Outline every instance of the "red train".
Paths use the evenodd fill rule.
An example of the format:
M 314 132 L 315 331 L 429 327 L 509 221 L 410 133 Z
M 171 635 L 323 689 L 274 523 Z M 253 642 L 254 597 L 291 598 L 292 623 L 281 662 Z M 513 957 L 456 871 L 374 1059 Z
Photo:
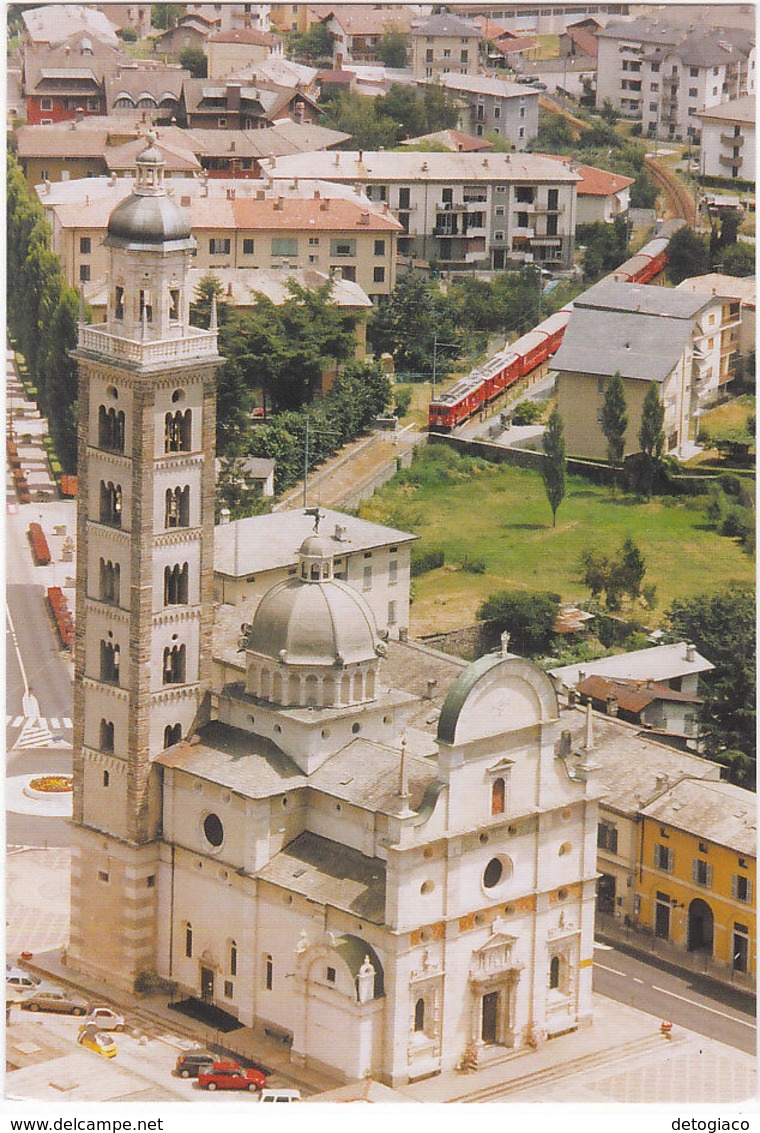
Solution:
M 466 420 L 492 401 L 507 388 L 542 364 L 558 350 L 573 307 L 570 303 L 513 343 L 488 359 L 444 393 L 429 403 L 429 428 L 441 432 L 449 431 Z M 664 269 L 667 263 L 667 247 L 673 232 L 683 223 L 667 222 L 661 233 L 606 278 L 613 281 L 647 283 Z

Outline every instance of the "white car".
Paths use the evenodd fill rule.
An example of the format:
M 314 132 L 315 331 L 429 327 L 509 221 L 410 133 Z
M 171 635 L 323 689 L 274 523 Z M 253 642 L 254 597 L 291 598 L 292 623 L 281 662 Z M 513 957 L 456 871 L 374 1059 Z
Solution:
M 90 1025 L 102 1030 L 106 1030 L 110 1031 L 114 1030 L 119 1031 L 124 1030 L 125 1024 L 124 1017 L 105 1006 L 98 1006 L 91 1009 L 83 1023 L 83 1027 Z
M 263 1089 L 260 1094 L 259 1099 L 259 1103 L 286 1103 L 301 1102 L 301 1095 L 299 1090 L 295 1089 Z
M 6 966 L 6 990 L 21 993 L 34 991 L 39 989 L 41 982 L 40 978 L 21 969 Z

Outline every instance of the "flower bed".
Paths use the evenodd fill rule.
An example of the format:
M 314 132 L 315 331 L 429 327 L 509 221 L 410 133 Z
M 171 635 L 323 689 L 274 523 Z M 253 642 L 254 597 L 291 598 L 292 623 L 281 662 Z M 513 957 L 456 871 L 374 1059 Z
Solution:
M 73 787 L 71 775 L 63 774 L 53 774 L 32 778 L 24 791 L 32 796 L 70 793 Z

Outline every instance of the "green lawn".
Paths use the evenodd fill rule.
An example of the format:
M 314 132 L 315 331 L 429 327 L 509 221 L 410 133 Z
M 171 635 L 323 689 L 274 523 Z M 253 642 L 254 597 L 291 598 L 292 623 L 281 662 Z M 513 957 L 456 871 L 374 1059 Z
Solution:
M 577 562 L 585 547 L 613 551 L 629 535 L 638 543 L 648 562 L 645 583 L 657 584 L 657 599 L 653 611 L 638 610 L 650 622 L 658 622 L 672 599 L 691 595 L 728 581 L 754 581 L 754 564 L 734 540 L 719 536 L 706 528 L 703 501 L 691 499 L 657 499 L 647 502 L 570 477 L 554 530 L 540 475 L 528 470 L 486 464 L 471 475 L 454 471 L 455 483 L 434 486 L 391 483 L 361 507 L 362 516 L 417 532 L 425 546 L 445 548 L 445 566 L 415 579 L 411 631 L 418 634 L 453 628 L 473 622 L 479 601 L 500 588 L 556 590 L 566 600 L 579 600 L 590 596 L 578 578 Z M 468 573 L 455 565 L 465 556 L 485 560 L 484 574 Z

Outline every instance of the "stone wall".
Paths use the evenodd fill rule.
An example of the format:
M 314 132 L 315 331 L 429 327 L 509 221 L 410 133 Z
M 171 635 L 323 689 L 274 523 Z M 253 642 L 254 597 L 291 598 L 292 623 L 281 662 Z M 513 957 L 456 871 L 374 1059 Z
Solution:
M 420 640 L 427 645 L 458 657 L 471 661 L 497 649 L 500 645 L 500 634 L 497 621 L 490 620 L 477 623 L 444 633 L 424 636 Z

